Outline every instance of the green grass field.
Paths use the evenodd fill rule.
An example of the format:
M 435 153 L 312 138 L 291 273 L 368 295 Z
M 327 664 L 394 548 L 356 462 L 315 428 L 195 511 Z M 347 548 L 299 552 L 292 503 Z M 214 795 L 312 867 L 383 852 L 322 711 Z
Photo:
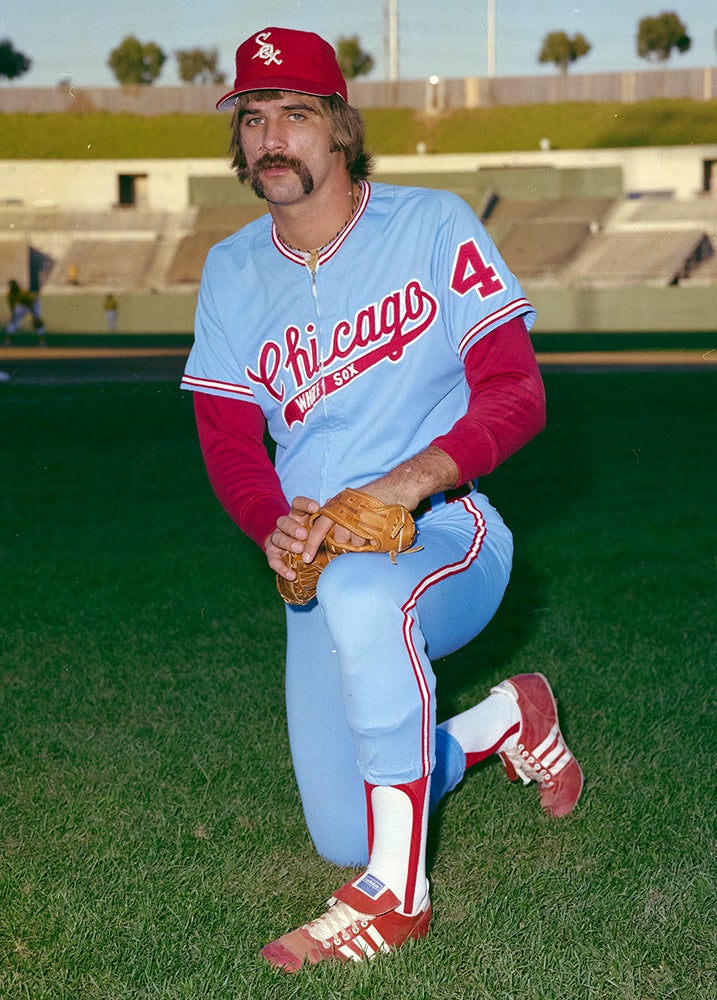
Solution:
M 265 966 L 256 953 L 264 942 L 312 916 L 345 875 L 316 857 L 305 831 L 288 756 L 282 693 L 283 609 L 261 555 L 228 521 L 209 490 L 196 443 L 189 397 L 170 384 L 77 386 L 0 386 L 3 431 L 0 557 L 0 995 L 15 1000 L 305 1000 L 707 1000 L 717 993 L 714 758 L 715 668 L 714 372 L 571 374 L 548 374 L 549 424 L 544 434 L 482 484 L 515 531 L 517 556 L 511 586 L 496 619 L 472 645 L 439 664 L 441 716 L 468 706 L 503 676 L 539 668 L 554 681 L 567 737 L 587 772 L 586 792 L 575 815 L 556 823 L 540 814 L 535 787 L 512 786 L 493 761 L 470 774 L 434 819 L 429 848 L 435 917 L 430 938 L 367 965 L 319 967 L 292 978 Z
M 553 149 L 583 149 L 640 146 L 667 146 L 714 142 L 715 133 L 713 104 L 678 98 L 626 104 L 589 102 L 490 108 L 450 112 L 436 117 L 405 108 L 365 109 L 368 145 L 375 154 L 414 154 L 418 142 L 425 142 L 428 153 L 450 153 L 536 150 L 542 137 L 549 135 Z M 207 115 L 167 115 L 154 117 L 96 112 L 76 114 L 0 114 L 0 146 L 3 158 L 62 159 L 146 158 L 225 157 L 229 146 L 229 116 L 207 109 Z

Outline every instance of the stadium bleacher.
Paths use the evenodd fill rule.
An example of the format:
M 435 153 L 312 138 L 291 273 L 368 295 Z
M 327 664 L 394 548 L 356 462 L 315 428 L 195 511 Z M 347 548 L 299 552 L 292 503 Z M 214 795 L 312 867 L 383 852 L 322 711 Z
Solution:
M 254 219 L 265 213 L 266 209 L 263 203 L 256 201 L 253 205 L 203 206 L 197 211 L 192 232 L 185 235 L 178 242 L 166 276 L 168 285 L 195 284 L 199 282 L 204 261 L 210 247 L 235 232 Z
M 496 238 L 501 254 L 512 271 L 524 280 L 545 281 L 559 277 L 585 244 L 590 236 L 589 226 L 584 223 L 558 220 L 545 220 L 511 226 L 509 230 Z
M 173 213 L 134 208 L 130 210 L 111 208 L 106 211 L 75 211 L 11 205 L 0 207 L 0 233 L 12 234 L 12 238 L 0 238 L 0 281 L 4 287 L 12 277 L 23 285 L 37 281 L 37 265 L 31 266 L 28 258 L 34 255 L 42 260 L 43 268 L 40 278 L 43 290 L 54 293 L 76 293 L 95 290 L 124 290 L 153 291 L 166 285 L 167 257 L 183 234 L 193 231 L 196 208 Z
M 60 265 L 59 273 L 71 276 L 65 279 L 73 283 L 72 276 L 76 274 L 77 286 L 119 288 L 146 288 L 148 277 L 151 273 L 158 243 L 154 236 L 144 239 L 110 238 L 100 239 L 79 239 L 71 242 Z
M 568 264 L 562 276 L 569 284 L 598 286 L 624 284 L 631 285 L 673 285 L 685 277 L 711 254 L 711 244 L 704 231 L 698 229 L 686 230 L 659 230 L 625 232 L 621 231 L 597 234 L 585 244 L 583 251 Z
M 541 200 L 505 199 L 493 193 L 486 201 L 482 216 L 487 228 L 510 268 L 523 279 L 534 281 L 549 281 L 562 277 L 567 267 L 581 252 L 593 233 L 601 229 L 617 202 L 614 198 L 574 197 Z
M 381 176 L 376 179 L 451 188 L 466 199 L 483 220 L 508 264 L 523 279 L 533 283 L 598 286 L 631 284 L 668 285 L 681 282 L 717 285 L 717 199 L 697 195 L 691 199 L 660 197 L 630 199 L 593 193 L 601 187 L 591 178 L 584 197 L 574 194 L 578 178 L 571 178 L 569 196 L 547 197 L 531 194 L 535 185 L 531 174 L 527 196 L 506 167 L 504 186 L 499 171 L 482 178 L 480 170 L 456 175 L 454 184 L 446 173 Z M 0 205 L 0 283 L 15 278 L 23 284 L 32 276 L 28 257 L 33 253 L 43 261 L 43 288 L 51 292 L 185 290 L 197 285 L 208 248 L 266 211 L 265 204 L 247 196 L 239 204 L 219 204 L 212 199 L 210 179 L 203 178 L 201 202 L 179 212 L 153 211 L 137 207 L 85 212 Z M 550 191 L 558 193 L 562 187 L 551 172 Z M 218 185 L 226 184 L 226 178 L 217 178 Z

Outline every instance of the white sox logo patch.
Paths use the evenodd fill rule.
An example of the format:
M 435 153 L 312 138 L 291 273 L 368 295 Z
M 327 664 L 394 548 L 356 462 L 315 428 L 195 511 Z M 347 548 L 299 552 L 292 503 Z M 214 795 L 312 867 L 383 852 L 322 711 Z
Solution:
M 439 302 L 414 279 L 402 289 L 389 293 L 381 300 L 359 310 L 353 320 L 342 320 L 334 326 L 328 351 L 322 362 L 315 324 L 307 324 L 304 339 L 299 327 L 291 325 L 284 330 L 283 342 L 267 341 L 261 349 L 256 371 L 246 370 L 247 377 L 254 383 L 262 386 L 275 401 L 283 405 L 286 424 L 290 427 L 296 422 L 303 423 L 306 416 L 321 398 L 339 390 L 385 360 L 395 363 L 402 358 L 408 346 L 419 339 L 433 324 L 439 312 Z M 288 400 L 285 372 L 293 383 L 295 392 Z
M 258 58 L 268 66 L 274 63 L 281 65 L 283 61 L 277 57 L 281 54 L 281 50 L 277 49 L 270 43 L 266 40 L 270 37 L 271 32 L 261 32 L 255 37 L 255 41 L 259 47 L 258 51 L 254 54 L 253 59 Z

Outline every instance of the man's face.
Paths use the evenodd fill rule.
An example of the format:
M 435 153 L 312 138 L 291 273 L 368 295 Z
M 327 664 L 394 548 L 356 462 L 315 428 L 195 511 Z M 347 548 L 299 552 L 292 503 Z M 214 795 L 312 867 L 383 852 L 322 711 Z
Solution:
M 331 140 L 327 121 L 319 112 L 319 103 L 317 99 L 307 95 L 285 92 L 276 100 L 250 102 L 248 107 L 240 113 L 240 137 L 249 172 L 249 179 L 256 194 L 277 205 L 288 205 L 301 200 L 336 176 L 337 171 L 343 172 L 344 162 L 342 154 L 331 151 Z

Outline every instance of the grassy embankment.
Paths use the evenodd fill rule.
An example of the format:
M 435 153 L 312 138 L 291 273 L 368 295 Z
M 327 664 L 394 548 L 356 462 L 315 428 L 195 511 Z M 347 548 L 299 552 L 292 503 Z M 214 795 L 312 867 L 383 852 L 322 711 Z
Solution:
M 429 116 L 407 109 L 368 109 L 365 113 L 369 146 L 378 154 L 414 154 L 418 142 L 425 142 L 429 153 L 516 151 L 537 149 L 541 138 L 549 136 L 553 149 L 577 149 L 710 143 L 715 141 L 715 104 L 683 100 L 659 100 L 630 105 L 606 103 L 576 103 L 457 111 L 440 116 Z M 84 159 L 154 157 L 223 157 L 227 150 L 229 116 L 210 112 L 205 115 L 173 115 L 154 117 L 101 113 L 48 115 L 0 114 L 0 146 L 3 158 Z

